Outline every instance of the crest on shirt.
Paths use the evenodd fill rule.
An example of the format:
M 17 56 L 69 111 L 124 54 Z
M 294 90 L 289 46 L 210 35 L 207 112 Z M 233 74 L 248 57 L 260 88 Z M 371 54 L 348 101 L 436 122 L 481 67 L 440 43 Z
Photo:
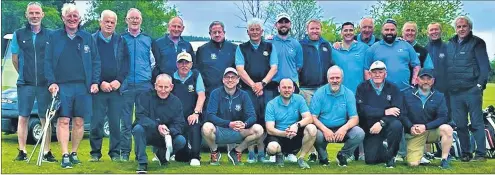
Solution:
M 211 55 L 211 59 L 217 59 L 217 57 L 215 53 L 212 53 Z
M 190 92 L 194 92 L 194 86 L 193 85 L 189 85 L 188 88 L 189 93 Z
M 84 53 L 89 53 L 90 51 L 90 47 L 88 45 L 84 45 Z
M 398 52 L 403 52 L 404 50 L 403 49 L 399 49 Z
M 391 101 L 391 95 L 387 95 L 387 97 L 386 97 L 388 101 Z
M 235 109 L 236 111 L 240 111 L 242 109 L 240 104 L 236 104 Z
M 263 54 L 264 56 L 268 56 L 269 55 L 268 51 L 264 51 Z
M 357 53 L 356 52 L 355 57 L 359 57 L 360 55 L 361 54 Z
M 444 53 L 440 53 L 439 56 L 439 58 L 444 58 L 445 56 L 445 54 Z
M 329 50 L 325 47 L 322 47 L 322 49 L 325 53 L 326 52 Z

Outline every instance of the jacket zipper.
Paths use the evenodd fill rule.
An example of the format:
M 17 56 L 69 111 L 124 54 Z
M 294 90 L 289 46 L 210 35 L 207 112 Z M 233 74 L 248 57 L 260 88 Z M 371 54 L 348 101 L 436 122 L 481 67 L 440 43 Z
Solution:
M 428 97 L 426 99 L 424 104 L 422 106 L 424 111 L 424 109 L 425 105 L 428 101 L 430 97 L 434 94 L 433 90 Z M 416 94 L 420 92 L 417 91 L 414 95 L 420 99 L 421 102 L 421 98 Z

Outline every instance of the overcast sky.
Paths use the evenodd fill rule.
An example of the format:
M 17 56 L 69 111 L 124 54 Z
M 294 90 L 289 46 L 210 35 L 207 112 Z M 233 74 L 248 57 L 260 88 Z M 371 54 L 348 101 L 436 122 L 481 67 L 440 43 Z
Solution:
M 208 36 L 208 27 L 211 22 L 215 20 L 221 21 L 225 23 L 226 37 L 232 40 L 239 40 L 244 41 L 248 39 L 245 29 L 236 28 L 237 25 L 242 25 L 242 21 L 234 15 L 239 13 L 239 11 L 234 3 L 240 3 L 240 1 L 169 1 L 168 4 L 176 6 L 184 20 L 185 29 L 182 35 Z M 464 7 L 464 11 L 467 12 L 473 21 L 473 33 L 485 40 L 490 58 L 493 58 L 495 54 L 495 22 L 492 17 L 495 17 L 495 1 L 463 1 Z M 323 18 L 335 18 L 335 22 L 340 23 L 347 21 L 357 22 L 367 13 L 367 9 L 377 2 L 373 1 L 351 1 L 347 2 L 339 1 L 319 1 L 318 3 L 324 11 Z M 84 2 L 80 1 L 76 1 L 77 6 L 86 10 L 89 6 Z M 427 26 L 418 26 L 422 28 Z

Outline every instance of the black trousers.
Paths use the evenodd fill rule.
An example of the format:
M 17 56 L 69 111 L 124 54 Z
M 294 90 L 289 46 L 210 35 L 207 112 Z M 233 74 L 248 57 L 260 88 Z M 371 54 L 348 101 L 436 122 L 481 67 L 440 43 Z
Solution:
M 371 134 L 369 130 L 371 129 L 366 127 L 365 132 L 364 146 L 365 160 L 365 164 L 371 164 L 384 163 L 396 156 L 399 148 L 399 144 L 402 138 L 403 132 L 403 126 L 399 119 L 395 118 L 394 119 L 386 121 L 386 126 L 382 128 L 381 132 L 378 134 Z M 388 146 L 386 148 L 383 144 L 383 142 L 386 138 Z

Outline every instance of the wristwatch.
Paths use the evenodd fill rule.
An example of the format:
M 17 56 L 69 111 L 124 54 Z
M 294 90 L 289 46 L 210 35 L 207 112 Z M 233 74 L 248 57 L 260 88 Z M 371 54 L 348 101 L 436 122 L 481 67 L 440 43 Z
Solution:
M 193 115 L 194 114 L 196 114 L 200 115 L 201 113 L 201 111 L 194 111 Z
M 268 84 L 266 82 L 262 81 L 261 82 L 262 86 L 264 87 Z
M 381 126 L 384 127 L 386 126 L 386 123 L 382 120 L 379 121 Z
M 477 86 L 480 90 L 482 87 L 482 85 L 478 84 L 477 85 Z

